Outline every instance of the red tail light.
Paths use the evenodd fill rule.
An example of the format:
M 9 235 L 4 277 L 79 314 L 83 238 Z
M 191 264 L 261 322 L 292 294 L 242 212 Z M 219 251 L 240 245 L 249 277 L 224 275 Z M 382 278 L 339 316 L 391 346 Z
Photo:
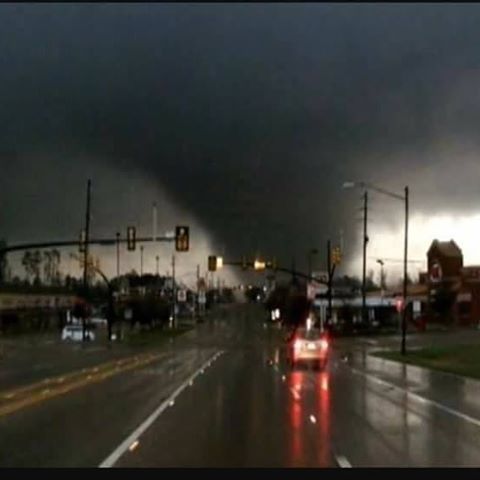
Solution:
M 302 347 L 302 341 L 298 339 L 296 341 L 295 339 L 293 346 L 295 350 L 300 350 Z

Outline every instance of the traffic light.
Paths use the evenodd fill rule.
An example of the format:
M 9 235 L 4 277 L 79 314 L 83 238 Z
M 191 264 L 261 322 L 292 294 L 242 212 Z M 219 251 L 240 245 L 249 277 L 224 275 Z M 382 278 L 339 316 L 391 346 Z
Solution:
M 341 251 L 339 247 L 334 247 L 332 250 L 332 264 L 335 265 L 339 265 L 341 262 Z
M 256 260 L 254 262 L 254 269 L 257 270 L 264 270 L 266 267 L 266 263 L 264 261 Z
M 136 250 L 136 228 L 132 226 L 128 226 L 130 227 L 127 227 L 127 250 L 132 251 Z
M 189 250 L 189 226 L 176 226 L 175 235 L 175 245 L 176 251 L 181 252 L 185 252 Z
M 80 253 L 84 253 L 86 249 L 86 232 L 83 228 L 80 233 L 79 250 Z
M 211 271 L 216 271 L 217 267 L 217 257 L 215 256 L 209 256 L 208 259 L 208 270 Z
M 273 260 L 267 262 L 266 267 L 275 270 L 277 268 L 277 264 L 276 259 L 274 256 Z

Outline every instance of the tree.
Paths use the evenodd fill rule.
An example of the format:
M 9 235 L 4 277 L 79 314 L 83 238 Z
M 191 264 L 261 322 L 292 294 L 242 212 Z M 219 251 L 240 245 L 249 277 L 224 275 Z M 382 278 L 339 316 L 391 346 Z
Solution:
M 57 249 L 53 249 L 52 252 L 53 266 L 53 270 L 52 275 L 54 284 L 58 285 L 59 283 L 60 285 L 60 273 L 61 255 L 60 251 Z
M 386 289 L 386 283 L 387 273 L 384 268 L 381 269 L 380 278 L 380 288 L 384 290 Z
M 36 250 L 36 251 L 32 253 L 31 259 L 32 269 L 34 273 L 35 278 L 34 280 L 34 284 L 39 285 L 41 285 L 40 272 L 42 260 L 42 258 L 41 254 L 39 250 Z
M 51 284 L 52 282 L 52 256 L 50 251 L 45 251 L 43 252 L 44 262 L 44 279 L 46 284 Z
M 374 273 L 373 269 L 369 269 L 365 284 L 366 291 L 371 291 L 378 290 L 378 285 L 374 282 L 373 277 L 374 277 Z
M 35 270 L 34 268 L 32 252 L 28 250 L 24 252 L 21 263 L 24 268 L 26 273 L 27 279 L 30 283 L 31 277 L 35 276 Z

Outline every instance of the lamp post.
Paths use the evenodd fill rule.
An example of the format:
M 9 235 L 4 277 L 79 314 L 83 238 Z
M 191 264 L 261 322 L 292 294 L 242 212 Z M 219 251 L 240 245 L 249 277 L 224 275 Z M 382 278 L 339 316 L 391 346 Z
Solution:
M 349 188 L 358 187 L 367 190 L 371 190 L 401 201 L 404 202 L 405 217 L 404 234 L 403 282 L 403 303 L 402 328 L 401 351 L 402 356 L 406 354 L 406 318 L 407 296 L 407 274 L 408 252 L 408 232 L 409 210 L 409 187 L 405 186 L 403 195 L 388 191 L 382 188 L 366 182 L 354 182 L 351 181 L 343 183 L 343 188 Z

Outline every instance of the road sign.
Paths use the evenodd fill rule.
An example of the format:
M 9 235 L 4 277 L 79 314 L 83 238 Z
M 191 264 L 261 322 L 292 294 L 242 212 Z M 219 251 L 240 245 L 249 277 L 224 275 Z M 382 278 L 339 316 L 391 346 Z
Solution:
M 211 271 L 216 271 L 217 267 L 217 257 L 212 255 L 211 254 L 208 258 L 208 270 Z
M 178 302 L 186 302 L 187 300 L 187 291 L 184 289 L 179 289 L 177 293 L 177 298 Z

